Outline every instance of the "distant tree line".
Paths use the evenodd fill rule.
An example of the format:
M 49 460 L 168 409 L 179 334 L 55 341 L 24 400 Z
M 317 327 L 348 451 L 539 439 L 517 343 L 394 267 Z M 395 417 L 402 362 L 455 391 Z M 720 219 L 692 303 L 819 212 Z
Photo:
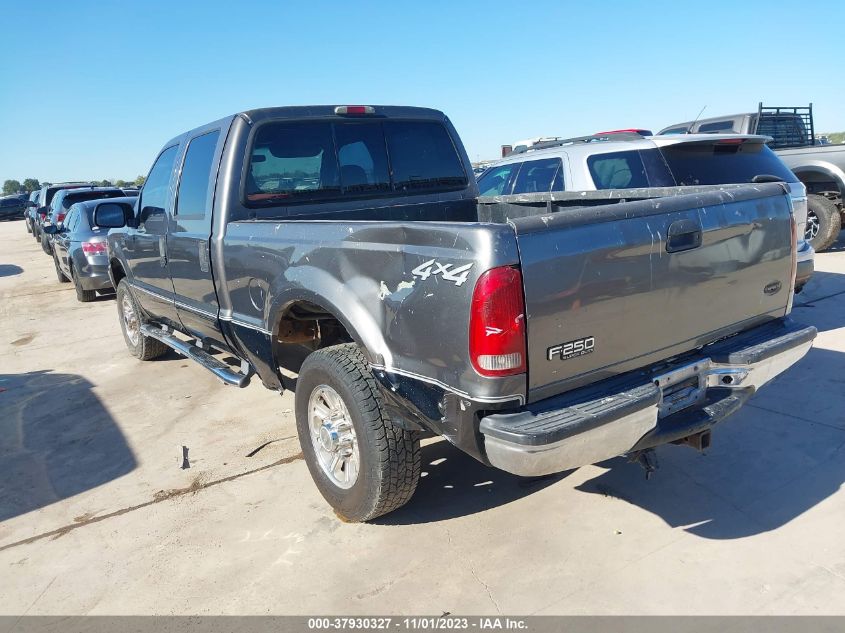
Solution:
M 8 195 L 22 193 L 29 193 L 40 189 L 44 186 L 48 186 L 52 183 L 45 182 L 41 183 L 38 179 L 28 178 L 22 182 L 14 179 L 8 179 L 4 181 L 2 189 L 3 195 Z M 90 181 L 95 185 L 103 187 L 110 187 L 112 186 L 120 188 L 129 187 L 140 187 L 145 182 L 145 176 L 140 175 L 132 181 L 120 179 L 112 181 L 108 180 Z

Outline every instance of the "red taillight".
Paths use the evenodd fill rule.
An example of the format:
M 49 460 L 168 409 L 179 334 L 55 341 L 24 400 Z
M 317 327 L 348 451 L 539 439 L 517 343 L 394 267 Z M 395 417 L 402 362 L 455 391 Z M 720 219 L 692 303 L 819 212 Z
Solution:
M 39 215 L 42 221 L 43 220 L 46 218 L 46 212 L 39 212 Z
M 65 215 L 64 213 L 61 213 L 57 215 L 57 224 L 58 224 L 64 221 Z
M 107 255 L 107 242 L 83 242 L 82 247 L 83 253 L 89 256 L 98 255 Z
M 367 115 L 375 113 L 375 109 L 371 106 L 360 106 L 351 105 L 347 106 L 337 106 L 334 110 L 335 114 L 340 115 Z
M 745 139 L 740 138 L 736 139 L 723 139 L 716 141 L 716 144 L 721 145 L 739 145 L 745 142 Z
M 526 346 L 524 304 L 522 292 L 522 277 L 518 268 L 502 267 L 489 270 L 482 274 L 475 286 L 471 306 L 469 330 L 469 348 L 472 365 L 478 373 L 484 376 L 504 376 L 522 373 L 526 371 Z

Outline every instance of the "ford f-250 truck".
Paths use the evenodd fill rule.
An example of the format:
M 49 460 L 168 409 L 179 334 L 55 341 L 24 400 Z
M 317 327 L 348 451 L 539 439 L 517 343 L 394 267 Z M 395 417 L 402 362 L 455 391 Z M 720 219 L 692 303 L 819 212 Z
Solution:
M 437 434 L 480 461 L 518 475 L 534 476 L 562 471 L 626 453 L 648 464 L 651 447 L 671 442 L 706 447 L 712 426 L 738 409 L 758 388 L 807 353 L 816 331 L 789 321 L 795 268 L 795 226 L 788 193 L 781 183 L 756 184 L 719 191 L 558 211 L 552 203 L 511 214 L 509 203 L 479 204 L 470 162 L 450 121 L 439 111 L 411 107 L 324 106 L 257 109 L 213 122 L 172 139 L 158 155 L 134 208 L 112 204 L 99 206 L 94 223 L 109 228 L 110 267 L 124 339 L 132 355 L 148 361 L 172 347 L 231 384 L 243 386 L 254 371 L 269 389 L 283 390 L 283 368 L 296 372 L 295 415 L 302 451 L 316 486 L 341 517 L 355 521 L 373 519 L 408 502 L 421 475 L 420 437 Z

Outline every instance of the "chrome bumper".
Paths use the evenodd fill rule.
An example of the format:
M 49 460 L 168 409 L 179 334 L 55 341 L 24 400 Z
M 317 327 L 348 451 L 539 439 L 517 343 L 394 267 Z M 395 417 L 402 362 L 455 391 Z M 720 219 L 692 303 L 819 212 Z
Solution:
M 816 334 L 815 328 L 794 325 L 786 321 L 762 327 L 701 349 L 700 355 L 689 357 L 675 365 L 653 369 L 623 380 L 613 379 L 604 390 L 594 386 L 529 406 L 517 412 L 489 415 L 480 421 L 487 458 L 491 465 L 516 475 L 537 476 L 559 472 L 602 461 L 619 455 L 681 439 L 708 429 L 734 412 L 761 387 L 798 361 L 809 351 Z

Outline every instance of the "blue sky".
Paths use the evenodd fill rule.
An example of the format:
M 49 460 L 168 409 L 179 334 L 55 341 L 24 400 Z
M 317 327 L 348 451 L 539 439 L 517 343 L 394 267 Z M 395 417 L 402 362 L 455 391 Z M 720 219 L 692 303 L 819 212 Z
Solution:
M 845 130 L 845 86 L 840 75 L 845 2 L 728 2 L 496 2 L 295 2 L 146 0 L 142 3 L 3 1 L 4 33 L 0 41 L 0 179 L 34 177 L 42 180 L 125 178 L 145 174 L 161 145 L 178 133 L 236 111 L 262 106 L 319 103 L 405 104 L 434 107 L 445 111 L 460 132 L 472 160 L 496 157 L 500 144 L 537 135 L 575 135 L 632 126 L 656 129 L 692 117 L 706 104 L 705 116 L 753 110 L 761 99 L 772 106 L 814 103 L 818 131 Z

